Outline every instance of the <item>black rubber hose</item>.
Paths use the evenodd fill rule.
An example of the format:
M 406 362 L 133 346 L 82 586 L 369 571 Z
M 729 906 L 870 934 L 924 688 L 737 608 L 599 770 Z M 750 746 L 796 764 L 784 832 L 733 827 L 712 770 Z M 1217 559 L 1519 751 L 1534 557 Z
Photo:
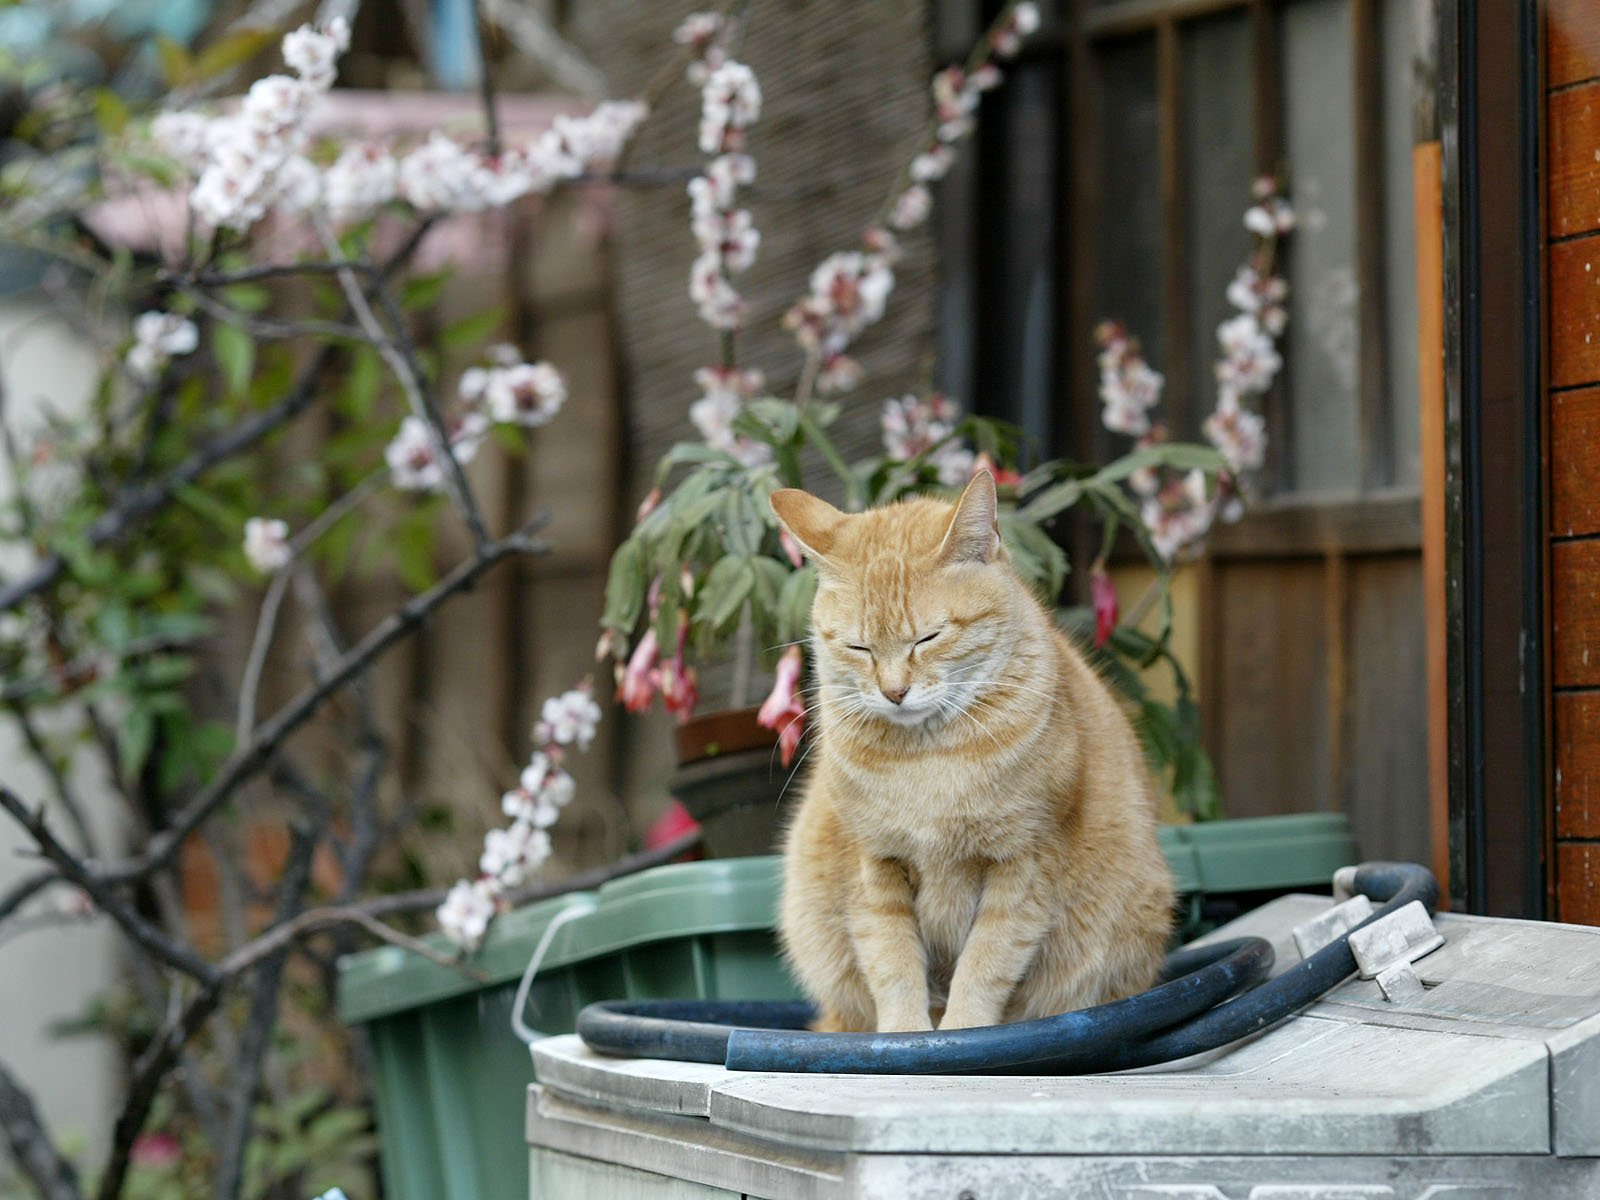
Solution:
M 1161 1034 L 1134 1044 L 1109 1048 L 1096 1070 L 1111 1071 L 1169 1062 L 1211 1050 L 1260 1031 L 1306 1006 L 1356 971 L 1357 965 L 1346 934 L 1261 986 Z M 1364 926 L 1414 901 L 1421 901 L 1431 914 L 1438 903 L 1438 884 L 1429 870 L 1413 863 L 1369 862 L 1356 868 L 1353 889 L 1379 904 Z
M 1304 1007 L 1352 973 L 1356 965 L 1345 936 L 1263 985 L 1247 991 L 1271 969 L 1271 946 L 1255 937 L 1191 948 L 1169 957 L 1166 983 L 1126 1000 L 1033 1021 L 961 1031 L 906 1034 L 827 1034 L 805 1031 L 812 1010 L 802 1002 L 620 1001 L 588 1006 L 578 1017 L 578 1032 L 591 1047 L 607 1053 L 723 1063 L 730 1069 L 780 1072 L 1062 1074 L 1112 1071 L 1176 1060 L 1219 1047 L 1262 1030 Z M 1431 911 L 1437 903 L 1437 885 L 1429 871 L 1415 864 L 1365 863 L 1354 872 L 1354 889 L 1381 904 L 1367 923 L 1417 899 Z
M 1269 973 L 1274 955 L 1269 942 L 1247 937 L 1179 951 L 1168 957 L 1165 983 L 1135 997 L 1092 1008 L 1022 1023 L 939 1033 L 873 1034 L 820 1034 L 807 1030 L 813 1009 L 806 1003 L 696 1000 L 645 1000 L 604 1002 L 587 1006 L 578 1016 L 577 1031 L 591 1048 L 618 1055 L 723 1063 L 731 1069 L 904 1074 L 1023 1071 L 1044 1055 L 1057 1055 L 1070 1046 L 1088 1047 L 1106 1037 L 1139 1035 L 1164 1029 L 1256 984 Z M 755 1061 L 790 1065 L 744 1065 Z

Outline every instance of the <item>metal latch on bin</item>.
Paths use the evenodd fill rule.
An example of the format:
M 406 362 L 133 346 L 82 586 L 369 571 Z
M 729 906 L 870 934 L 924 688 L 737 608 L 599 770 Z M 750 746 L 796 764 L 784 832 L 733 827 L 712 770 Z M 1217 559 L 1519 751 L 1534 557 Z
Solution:
M 1303 960 L 1346 934 L 1362 979 L 1375 979 L 1386 999 L 1399 1004 L 1422 995 L 1424 988 L 1411 964 L 1441 946 L 1445 939 L 1434 926 L 1425 906 L 1417 900 L 1370 924 L 1361 925 L 1372 916 L 1373 908 L 1369 899 L 1357 893 L 1293 928 L 1294 942 Z
M 1414 901 L 1349 935 L 1349 945 L 1356 959 L 1361 979 L 1376 979 L 1385 998 L 1392 1002 L 1405 1002 L 1420 996 L 1424 989 L 1411 964 L 1443 945 L 1445 937 L 1437 931 L 1425 906 L 1419 901 Z

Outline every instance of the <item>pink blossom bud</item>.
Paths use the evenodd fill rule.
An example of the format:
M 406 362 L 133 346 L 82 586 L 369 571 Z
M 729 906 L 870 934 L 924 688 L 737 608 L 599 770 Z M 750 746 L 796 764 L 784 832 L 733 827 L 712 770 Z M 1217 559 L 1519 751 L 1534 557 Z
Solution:
M 760 708 L 757 718 L 759 724 L 766 728 L 778 731 L 782 764 L 787 768 L 793 760 L 795 750 L 804 732 L 805 710 L 799 690 L 799 682 L 803 667 L 803 656 L 799 646 L 793 646 L 788 649 L 779 662 L 773 689 Z
M 654 487 L 639 505 L 636 515 L 636 524 L 642 522 L 655 510 L 662 500 L 662 491 L 660 487 Z
M 614 629 L 605 629 L 596 644 L 594 657 L 596 662 L 602 661 L 613 653 L 616 640 Z
M 1104 646 L 1114 633 L 1118 619 L 1118 600 L 1114 585 L 1102 563 L 1097 562 L 1092 568 L 1090 580 L 1092 601 L 1095 619 L 1095 647 Z
M 779 531 L 780 544 L 791 565 L 797 569 L 801 568 L 803 564 L 803 552 L 801 546 L 786 527 L 780 526 Z
M 657 668 L 659 661 L 659 647 L 654 627 L 648 629 L 630 657 L 625 670 L 619 698 L 627 711 L 637 713 L 648 709 L 653 699 L 659 679 Z

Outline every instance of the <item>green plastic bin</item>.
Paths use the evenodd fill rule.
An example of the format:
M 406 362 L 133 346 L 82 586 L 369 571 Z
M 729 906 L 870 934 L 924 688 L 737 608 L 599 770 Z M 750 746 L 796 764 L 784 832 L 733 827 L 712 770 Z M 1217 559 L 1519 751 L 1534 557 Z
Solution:
M 669 865 L 502 916 L 470 965 L 485 976 L 483 983 L 390 945 L 348 957 L 340 964 L 340 1017 L 369 1033 L 385 1195 L 391 1200 L 524 1200 L 528 1193 L 523 1097 L 533 1077 L 530 1057 L 509 1027 L 517 982 L 552 919 L 573 908 L 581 911 L 555 933 L 529 997 L 526 1024 L 545 1034 L 570 1033 L 579 1010 L 592 1001 L 620 998 L 795 998 L 799 995 L 780 962 L 773 937 L 780 876 L 776 855 Z M 1182 936 L 1194 936 L 1207 926 L 1207 906 L 1220 899 L 1294 889 L 1326 890 L 1335 869 L 1358 860 L 1347 820 L 1340 814 L 1301 814 L 1161 828 L 1161 842 L 1189 910 Z M 442 934 L 429 942 L 447 951 Z
M 343 1022 L 364 1027 L 370 1039 L 384 1194 L 390 1200 L 526 1200 L 529 1185 L 524 1130 L 524 1095 L 533 1075 L 530 1056 L 511 1030 L 511 1012 L 518 981 L 551 920 L 571 908 L 584 912 L 558 928 L 530 992 L 525 1023 L 544 1034 L 570 1033 L 582 1006 L 601 999 L 663 997 L 788 999 L 799 995 L 776 954 L 772 936 L 779 880 L 775 858 L 754 858 L 670 865 L 515 911 L 498 920 L 470 966 L 485 976 L 483 983 L 391 945 L 349 956 L 340 963 L 339 1010 Z M 436 933 L 428 942 L 448 953 L 450 943 Z

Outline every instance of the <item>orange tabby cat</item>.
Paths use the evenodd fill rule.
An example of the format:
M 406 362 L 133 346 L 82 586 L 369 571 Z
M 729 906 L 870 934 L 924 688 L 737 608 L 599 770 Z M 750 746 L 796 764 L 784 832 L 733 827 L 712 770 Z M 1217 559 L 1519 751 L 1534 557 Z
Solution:
M 813 768 L 787 838 L 780 932 L 793 971 L 820 1009 L 816 1028 L 834 1031 L 908 1031 L 970 1027 L 1040 1017 L 1125 996 L 1149 987 L 1159 973 L 1173 913 L 1174 889 L 1156 838 L 1155 807 L 1140 747 L 1116 701 L 1009 565 L 998 531 L 994 479 L 980 471 L 955 506 L 923 498 L 851 516 L 794 488 L 773 494 L 774 511 L 820 569 L 812 623 L 819 717 Z

